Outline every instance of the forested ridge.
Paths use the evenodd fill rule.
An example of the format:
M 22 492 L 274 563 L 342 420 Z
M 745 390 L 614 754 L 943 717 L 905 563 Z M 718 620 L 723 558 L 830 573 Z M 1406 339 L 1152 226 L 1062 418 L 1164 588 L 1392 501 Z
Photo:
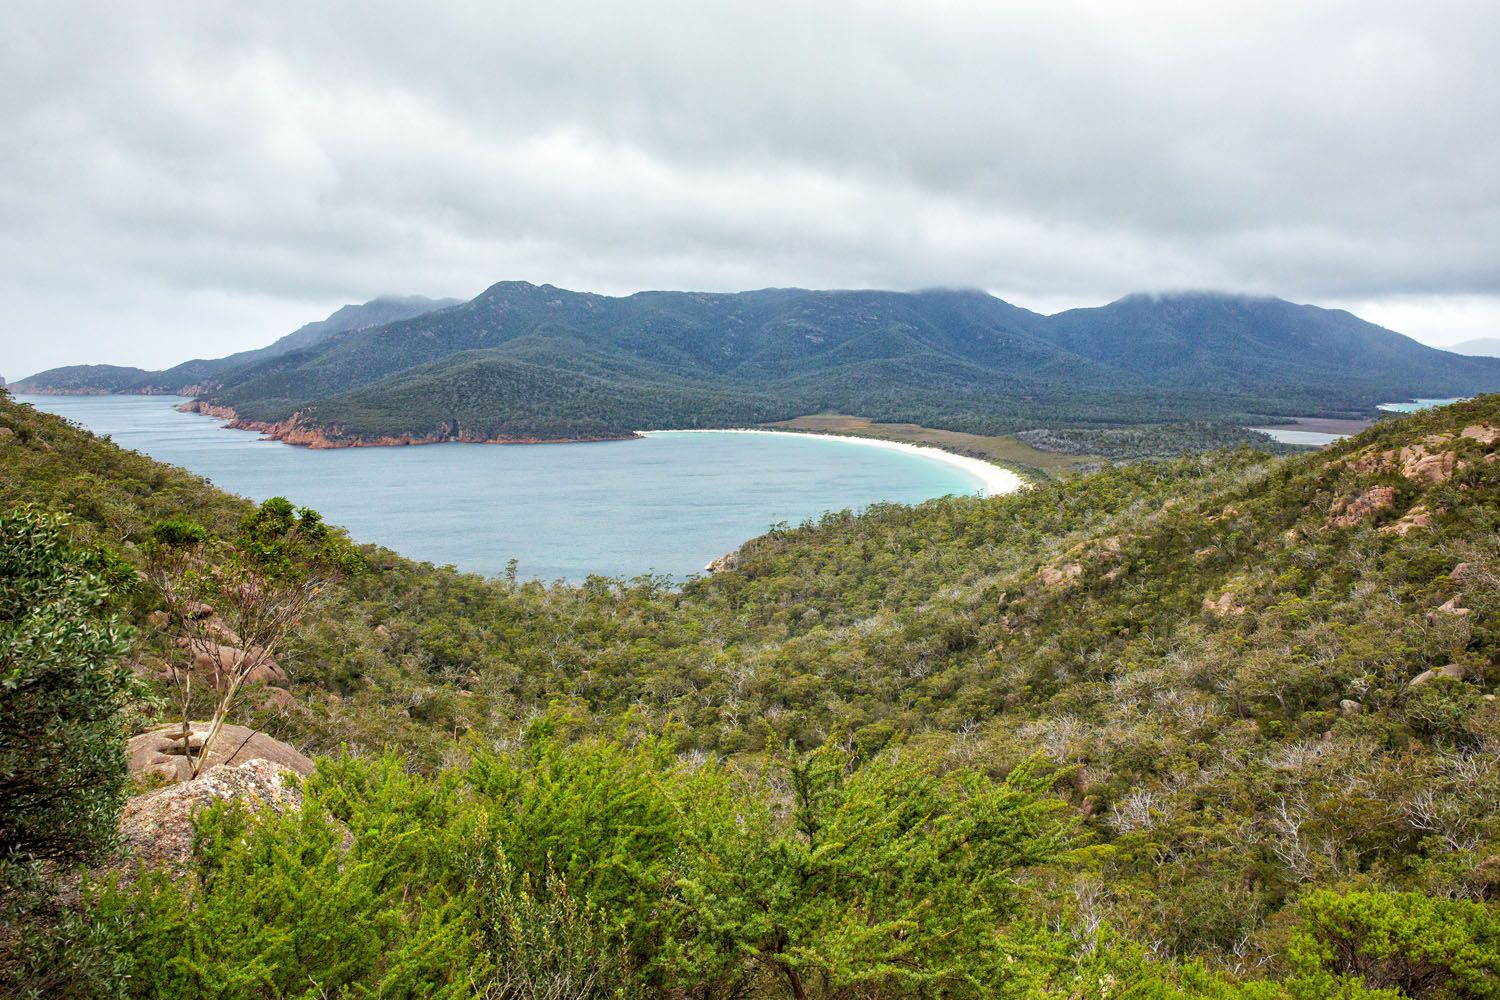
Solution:
M 307 349 L 336 334 L 370 328 L 458 304 L 458 300 L 409 296 L 379 298 L 360 304 L 345 305 L 322 320 L 309 323 L 261 348 L 244 351 L 221 358 L 190 360 L 162 371 L 110 365 L 71 365 L 39 372 L 12 385 L 13 391 L 27 393 L 95 394 L 100 393 L 147 394 L 193 394 L 211 389 L 237 371 L 292 351 Z
M 282 658 L 294 704 L 247 700 L 239 719 L 323 757 L 298 815 L 275 817 L 214 810 L 201 821 L 197 870 L 84 892 L 82 923 L 57 921 L 35 941 L 54 968 L 115 968 L 130 974 L 111 994 L 107 976 L 76 975 L 102 995 L 301 995 L 319 989 L 384 990 L 392 995 L 528 995 L 516 979 L 590 984 L 572 995 L 910 997 L 918 996 L 1487 997 L 1500 994 L 1500 396 L 1385 422 L 1318 453 L 1281 458 L 1244 450 L 1117 466 L 999 498 L 948 498 L 779 528 L 744 545 L 725 571 L 678 588 L 663 579 L 594 579 L 580 585 L 490 580 L 364 548 L 365 571 L 344 581 Z M 251 510 L 198 479 L 9 401 L 0 404 L 0 512 L 25 505 L 70 516 L 74 544 L 137 564 L 156 523 L 189 510 L 207 529 L 228 532 Z M 170 650 L 145 626 L 150 600 L 127 593 L 120 613 L 141 628 L 126 660 L 150 676 Z M 317 932 L 343 960 L 276 943 Z M 149 695 L 135 700 L 134 725 L 150 718 Z
M 978 291 L 834 292 L 777 289 L 731 294 L 652 292 L 617 298 L 504 281 L 460 306 L 327 341 L 311 349 L 240 370 L 204 398 L 251 422 L 314 429 L 331 443 L 385 436 L 499 438 L 622 435 L 644 427 L 636 410 L 645 410 L 661 427 L 710 427 L 831 411 L 985 435 L 1046 428 L 1163 424 L 1206 419 L 1228 425 L 1259 415 L 1368 411 L 1377 402 L 1419 394 L 1457 395 L 1500 388 L 1500 362 L 1447 355 L 1346 314 L 1274 300 L 1208 294 L 1126 298 L 1104 307 L 1040 316 Z M 514 377 L 518 363 L 544 370 L 551 392 Z
M 375 301 L 302 329 L 267 348 L 211 362 L 191 362 L 162 374 L 88 365 L 40 373 L 22 383 L 23 391 L 187 391 L 203 404 L 286 440 L 321 445 L 401 441 L 562 439 L 623 436 L 644 428 L 737 426 L 829 412 L 981 435 L 1039 432 L 1042 439 L 1116 457 L 1183 452 L 1243 434 L 1237 424 L 1298 414 L 1369 415 L 1376 403 L 1416 396 L 1448 397 L 1500 390 L 1500 360 L 1440 352 L 1346 313 L 1274 299 L 1203 293 L 1127 297 L 1101 307 L 1042 316 L 972 289 L 897 292 L 772 289 L 730 294 L 647 292 L 613 298 L 515 281 L 498 283 L 466 303 Z M 1134 444 L 1114 432 L 1131 427 Z

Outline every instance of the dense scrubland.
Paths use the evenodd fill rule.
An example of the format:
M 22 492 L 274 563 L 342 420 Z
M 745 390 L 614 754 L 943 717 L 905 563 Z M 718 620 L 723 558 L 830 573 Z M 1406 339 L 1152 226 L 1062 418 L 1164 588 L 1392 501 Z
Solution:
M 17 884 L 7 974 L 77 995 L 799 996 L 1486 997 L 1500 995 L 1500 851 L 1497 846 L 1500 549 L 1500 396 L 1393 420 L 1319 453 L 1280 458 L 1245 450 L 1117 466 L 1002 497 L 885 506 L 775 530 L 746 544 L 720 573 L 676 588 L 663 579 L 590 579 L 580 586 L 473 577 L 373 548 L 281 656 L 292 701 L 246 698 L 238 718 L 322 758 L 297 812 L 206 810 L 192 867 L 93 880 L 59 901 L 46 890 L 73 857 L 97 861 L 103 839 L 43 863 L 8 840 L 7 876 Z M 139 566 L 154 524 L 186 512 L 212 531 L 232 535 L 252 506 L 203 482 L 8 400 L 0 404 L 0 511 L 67 515 L 65 566 Z M 171 645 L 146 625 L 151 594 L 115 571 L 90 580 L 111 593 L 74 616 L 115 615 L 138 634 L 112 633 L 142 677 L 153 677 Z M 151 680 L 120 695 L 116 738 L 163 711 Z M 0 753 L 20 753 L 34 735 L 0 721 Z M 24 670 L 11 647 L 0 645 L 6 671 Z

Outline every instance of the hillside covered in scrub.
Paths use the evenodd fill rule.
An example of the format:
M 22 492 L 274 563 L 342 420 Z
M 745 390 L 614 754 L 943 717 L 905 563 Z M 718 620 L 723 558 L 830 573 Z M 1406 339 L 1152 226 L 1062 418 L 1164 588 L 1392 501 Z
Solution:
M 1500 661 L 1500 396 L 1391 420 L 1321 452 L 1285 458 L 1240 451 L 1125 465 L 992 499 L 952 498 L 787 526 L 746 543 L 722 571 L 679 588 L 654 578 L 555 585 L 473 577 L 364 547 L 363 563 L 277 657 L 283 678 L 248 689 L 235 718 L 320 759 L 295 812 L 206 811 L 194 868 L 84 890 L 78 911 L 45 911 L 12 970 L 47 971 L 102 995 L 299 995 L 308 990 L 523 997 L 544 981 L 579 996 L 795 996 L 1488 997 L 1500 994 Z M 155 525 L 187 510 L 210 531 L 230 533 L 252 507 L 205 484 L 11 401 L 0 402 L 0 513 L 23 507 L 69 515 L 72 544 L 138 564 Z M 126 587 L 115 606 L 140 629 L 124 660 L 154 678 L 174 643 L 149 627 L 150 597 Z M 148 680 L 130 701 L 129 726 L 164 717 Z

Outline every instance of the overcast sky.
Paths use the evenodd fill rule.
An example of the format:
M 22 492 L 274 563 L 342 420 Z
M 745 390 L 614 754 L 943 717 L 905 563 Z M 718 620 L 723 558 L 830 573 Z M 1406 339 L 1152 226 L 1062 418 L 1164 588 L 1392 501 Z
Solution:
M 1345 308 L 1434 344 L 1500 332 L 1500 2 L 1273 0 L 1169 2 L 744 2 L 282 2 L 6 0 L 0 19 L 0 374 L 12 379 L 55 364 L 106 362 L 156 367 L 260 345 L 343 304 L 393 292 L 470 297 L 498 279 L 523 279 L 585 290 L 976 286 L 1041 312 L 1101 303 L 1132 291 L 1204 288 L 1263 293 Z

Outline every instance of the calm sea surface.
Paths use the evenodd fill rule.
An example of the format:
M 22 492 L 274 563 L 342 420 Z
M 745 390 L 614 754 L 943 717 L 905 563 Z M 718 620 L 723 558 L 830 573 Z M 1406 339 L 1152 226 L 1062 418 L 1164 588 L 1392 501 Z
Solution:
M 156 396 L 26 397 L 18 399 L 70 419 L 120 444 L 203 475 L 223 489 L 259 500 L 278 495 L 316 509 L 361 541 L 378 542 L 411 557 L 491 575 L 503 572 L 509 559 L 516 558 L 523 578 L 582 580 L 586 575 L 631 576 L 650 572 L 686 576 L 780 520 L 795 524 L 831 510 L 861 508 L 877 501 L 919 502 L 939 495 L 976 493 L 981 483 L 965 471 L 932 459 L 848 441 L 789 435 L 717 433 L 664 433 L 636 441 L 555 445 L 440 445 L 314 451 L 262 440 L 255 433 L 223 429 L 217 419 L 174 411 L 179 398 Z
M 1417 398 L 1412 400 L 1379 404 L 1378 409 L 1389 412 L 1400 413 L 1410 413 L 1463 401 L 1466 397 L 1457 397 L 1453 398 Z

